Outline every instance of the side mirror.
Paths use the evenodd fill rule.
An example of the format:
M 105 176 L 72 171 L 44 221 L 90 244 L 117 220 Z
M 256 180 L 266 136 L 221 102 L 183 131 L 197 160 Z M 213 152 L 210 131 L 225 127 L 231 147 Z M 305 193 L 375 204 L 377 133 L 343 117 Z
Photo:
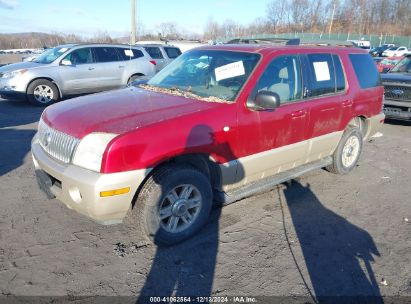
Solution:
M 63 59 L 61 62 L 61 65 L 66 66 L 72 66 L 73 65 L 71 61 L 67 59 Z
M 257 93 L 254 100 L 249 100 L 247 103 L 247 107 L 253 110 L 259 111 L 266 110 L 273 110 L 279 107 L 280 105 L 280 98 L 278 94 L 274 92 L 263 90 Z

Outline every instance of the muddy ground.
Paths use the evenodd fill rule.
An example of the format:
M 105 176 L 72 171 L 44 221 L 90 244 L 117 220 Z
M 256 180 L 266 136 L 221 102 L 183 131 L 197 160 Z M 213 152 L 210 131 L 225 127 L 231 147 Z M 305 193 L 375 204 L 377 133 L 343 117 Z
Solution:
M 350 175 L 338 176 L 319 170 L 306 175 L 291 185 L 284 185 L 273 190 L 214 211 L 209 224 L 194 238 L 178 246 L 160 249 L 141 241 L 138 231 L 127 225 L 101 226 L 67 208 L 56 200 L 47 200 L 37 187 L 29 149 L 41 111 L 22 102 L 0 101 L 0 295 L 41 295 L 66 296 L 120 295 L 137 297 L 143 289 L 145 295 L 159 295 L 274 296 L 331 296 L 341 295 L 356 296 L 411 296 L 411 123 L 389 123 L 383 126 L 383 137 L 366 144 L 358 167 Z

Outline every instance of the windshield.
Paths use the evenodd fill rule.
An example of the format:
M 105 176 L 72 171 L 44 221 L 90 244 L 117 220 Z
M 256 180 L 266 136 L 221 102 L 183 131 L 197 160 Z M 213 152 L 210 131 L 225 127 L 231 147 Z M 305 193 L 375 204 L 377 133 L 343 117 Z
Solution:
M 69 48 L 60 46 L 61 47 L 57 47 L 47 50 L 40 55 L 34 62 L 44 64 L 48 64 L 53 62 L 54 61 L 63 54 L 69 50 Z
M 391 47 L 389 48 L 387 49 L 389 50 L 397 50 L 397 47 Z
M 406 56 L 408 57 L 405 57 L 396 64 L 390 71 L 390 73 L 411 73 L 411 58 L 410 56 Z
M 176 59 L 157 74 L 147 83 L 149 87 L 162 88 L 165 93 L 181 95 L 182 91 L 190 94 L 184 95 L 191 98 L 196 97 L 209 101 L 223 101 L 230 102 L 234 100 L 259 60 L 260 55 L 252 53 L 224 51 L 216 50 L 195 50 L 183 54 Z

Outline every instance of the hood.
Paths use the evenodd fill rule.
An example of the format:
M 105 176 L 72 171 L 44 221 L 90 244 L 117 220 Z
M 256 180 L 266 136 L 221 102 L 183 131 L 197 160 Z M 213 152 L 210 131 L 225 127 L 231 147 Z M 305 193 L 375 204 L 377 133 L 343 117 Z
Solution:
M 18 63 L 10 64 L 0 67 L 0 73 L 4 73 L 17 70 L 23 69 L 27 69 L 36 67 L 40 66 L 44 66 L 44 64 L 42 64 L 34 62 L 22 62 Z
M 397 82 L 401 83 L 402 82 L 407 83 L 411 83 L 411 73 L 387 73 L 385 74 L 381 74 L 381 79 L 383 83 L 386 82 Z
M 55 129 L 80 139 L 86 135 L 93 132 L 105 132 L 109 133 L 122 134 L 135 129 L 146 126 L 166 120 L 176 118 L 197 112 L 227 105 L 225 104 L 200 101 L 183 97 L 154 92 L 134 87 L 130 87 L 124 89 L 90 95 L 72 99 L 58 103 L 47 108 L 43 113 L 42 117 L 45 122 Z

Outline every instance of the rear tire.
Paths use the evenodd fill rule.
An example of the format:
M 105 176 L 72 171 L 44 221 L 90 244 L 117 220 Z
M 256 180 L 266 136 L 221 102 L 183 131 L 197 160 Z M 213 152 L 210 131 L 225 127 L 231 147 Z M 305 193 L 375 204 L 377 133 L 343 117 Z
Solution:
M 363 139 L 362 132 L 357 128 L 348 128 L 344 133 L 333 155 L 333 163 L 329 166 L 325 167 L 328 171 L 336 174 L 346 174 L 353 170 L 353 169 L 357 164 L 362 151 Z
M 59 100 L 59 91 L 56 85 L 52 82 L 48 80 L 44 79 L 39 79 L 34 81 L 28 86 L 27 93 L 27 98 L 30 103 L 35 106 L 39 106 L 44 107 L 56 102 Z
M 132 212 L 141 232 L 151 241 L 158 245 L 172 245 L 187 239 L 192 236 L 202 228 L 206 222 L 210 213 L 212 206 L 212 191 L 210 182 L 203 173 L 188 165 L 169 165 L 158 169 L 150 176 L 142 188 Z

